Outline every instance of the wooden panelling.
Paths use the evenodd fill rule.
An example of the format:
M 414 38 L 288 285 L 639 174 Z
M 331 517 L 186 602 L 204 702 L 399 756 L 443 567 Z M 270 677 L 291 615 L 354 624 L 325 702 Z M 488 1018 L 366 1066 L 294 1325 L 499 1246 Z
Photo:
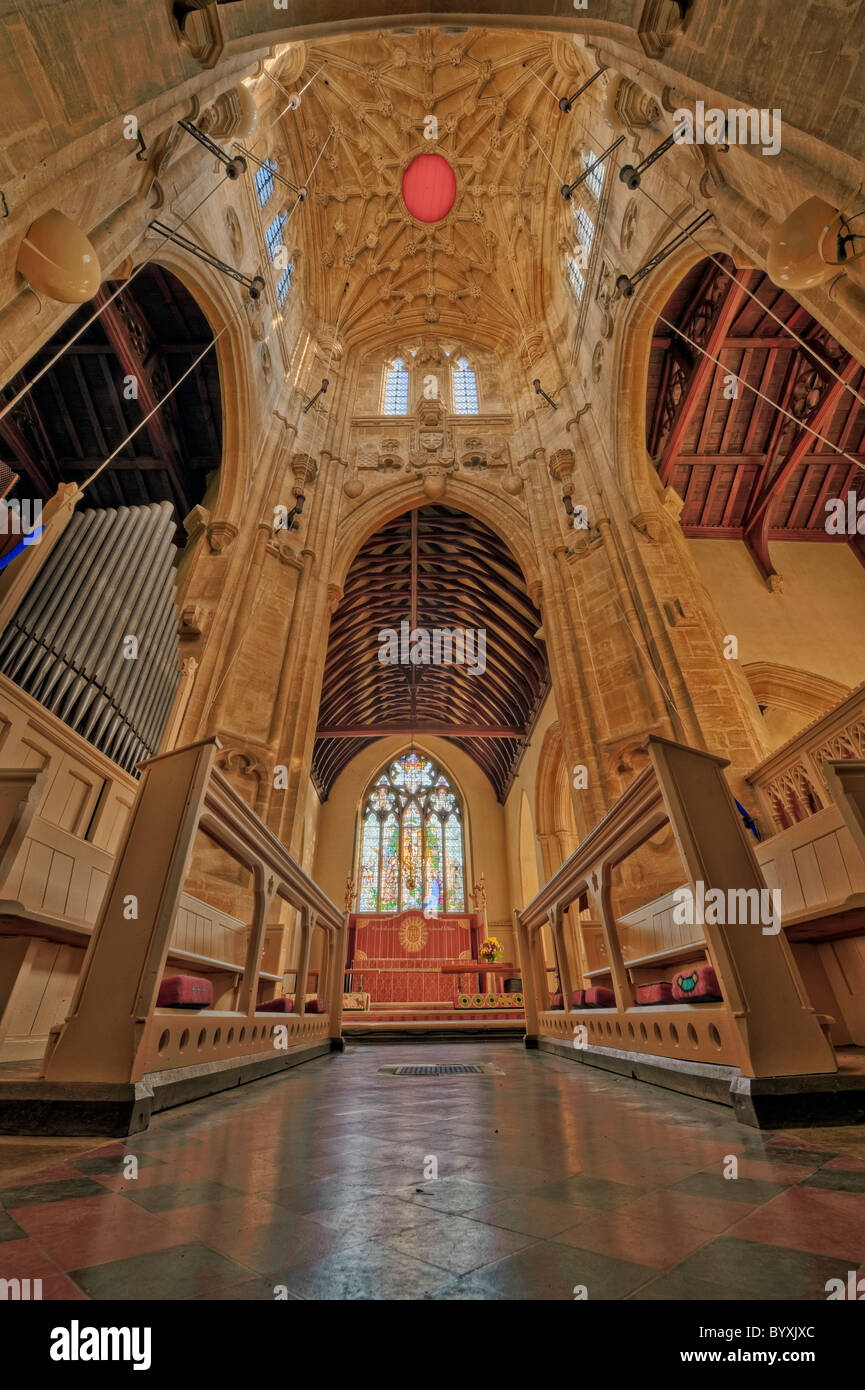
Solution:
M 95 921 L 113 863 L 113 856 L 89 842 L 37 817 L 33 821 L 5 884 L 0 885 L 1 898 L 17 902 L 34 911 L 60 916 L 91 927 Z
M 755 845 L 755 853 L 768 886 L 780 889 L 782 918 L 786 923 L 810 909 L 824 911 L 830 907 L 842 907 L 853 894 L 865 893 L 865 867 L 839 809 L 834 805 Z
M 172 949 L 193 952 L 211 959 L 237 964 L 242 970 L 245 961 L 249 928 L 243 922 L 200 900 L 185 892 L 180 897 L 170 944 Z
M 10 988 L 0 998 L 0 1061 L 11 1061 L 42 1056 L 51 1029 L 63 1022 L 68 1012 L 84 953 L 81 949 L 33 939 L 25 944 L 13 938 L 7 946 L 4 942 L 5 954 L 16 948 L 21 952 L 20 963 Z

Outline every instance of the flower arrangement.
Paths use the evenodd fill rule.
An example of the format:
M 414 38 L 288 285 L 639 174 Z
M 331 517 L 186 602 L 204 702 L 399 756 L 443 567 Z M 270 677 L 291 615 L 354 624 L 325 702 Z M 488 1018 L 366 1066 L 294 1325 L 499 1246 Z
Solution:
M 479 948 L 479 958 L 488 962 L 494 962 L 500 960 L 503 954 L 503 949 L 501 943 L 497 938 L 491 936 L 484 939 Z

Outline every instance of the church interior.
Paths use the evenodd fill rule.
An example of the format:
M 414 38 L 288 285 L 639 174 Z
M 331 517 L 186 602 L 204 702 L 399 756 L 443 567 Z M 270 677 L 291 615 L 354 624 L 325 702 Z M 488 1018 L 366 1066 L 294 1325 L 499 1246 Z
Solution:
M 865 1234 L 865 4 L 860 0 L 477 0 L 463 8 L 438 0 L 138 0 L 23 0 L 0 7 L 0 1279 L 7 1297 L 64 1300 L 800 1300 L 865 1297 Z

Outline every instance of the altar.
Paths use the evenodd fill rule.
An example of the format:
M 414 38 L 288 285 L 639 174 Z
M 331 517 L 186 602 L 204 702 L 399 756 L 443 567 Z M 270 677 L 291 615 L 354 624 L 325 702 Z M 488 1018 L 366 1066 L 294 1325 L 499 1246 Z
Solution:
M 429 914 L 413 909 L 397 914 L 350 914 L 346 972 L 346 990 L 368 992 L 373 1007 L 384 1004 L 453 1004 L 456 991 L 477 991 L 477 964 L 460 973 L 460 961 L 473 962 L 484 934 L 482 920 L 478 914 Z

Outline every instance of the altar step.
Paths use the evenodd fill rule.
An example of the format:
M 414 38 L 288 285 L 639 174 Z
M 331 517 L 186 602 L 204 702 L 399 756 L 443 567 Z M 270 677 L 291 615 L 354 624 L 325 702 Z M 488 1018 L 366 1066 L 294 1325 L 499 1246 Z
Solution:
M 465 1039 L 493 1034 L 499 1037 L 522 1038 L 525 1033 L 525 1016 L 522 1010 L 460 1009 L 431 1005 L 377 1005 L 375 1009 L 365 1012 L 346 1011 L 343 1015 L 343 1032 L 356 1040 L 368 1039 L 385 1040 L 389 1037 L 404 1037 L 408 1034 L 436 1038 Z

